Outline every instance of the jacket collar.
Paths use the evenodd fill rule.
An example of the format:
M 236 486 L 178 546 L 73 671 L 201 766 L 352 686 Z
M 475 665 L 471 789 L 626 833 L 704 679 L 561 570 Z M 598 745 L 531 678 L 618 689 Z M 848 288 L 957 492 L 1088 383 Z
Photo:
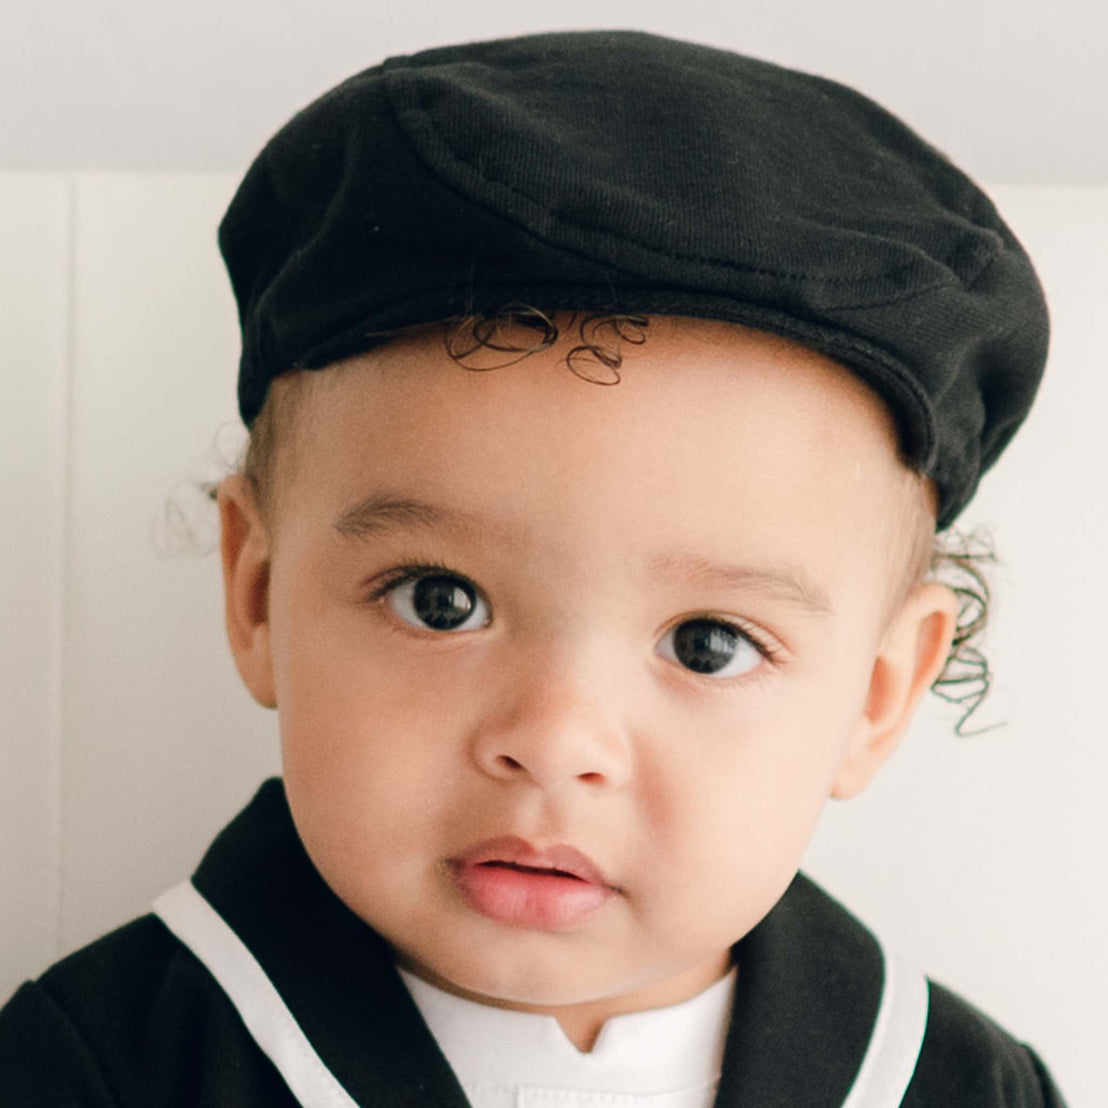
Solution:
M 389 945 L 334 895 L 309 860 L 296 834 L 280 778 L 265 782 L 246 809 L 214 840 L 192 880 L 193 885 L 259 964 L 320 1060 L 357 1105 L 466 1107 L 464 1094 L 394 967 Z M 873 935 L 803 874 L 798 874 L 770 914 L 732 949 L 740 971 L 716 1108 L 841 1108 L 849 1096 L 872 1036 L 882 997 L 883 954 Z

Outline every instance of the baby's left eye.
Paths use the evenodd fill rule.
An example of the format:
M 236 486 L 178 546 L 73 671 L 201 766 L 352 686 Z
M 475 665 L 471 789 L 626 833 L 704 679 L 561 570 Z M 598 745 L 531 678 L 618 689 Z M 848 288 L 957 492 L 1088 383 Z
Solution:
M 694 672 L 723 677 L 740 676 L 756 668 L 765 656 L 765 652 L 751 637 L 732 625 L 716 620 L 701 618 L 683 622 L 675 627 L 662 638 L 658 651 L 662 656 L 678 662 Z
M 406 623 L 425 630 L 450 631 L 470 629 L 465 626 L 476 616 L 481 617 L 478 626 L 487 624 L 489 617 L 488 609 L 480 593 L 468 581 L 449 573 L 425 573 L 415 570 L 387 584 L 377 595 L 386 596 L 394 610 Z

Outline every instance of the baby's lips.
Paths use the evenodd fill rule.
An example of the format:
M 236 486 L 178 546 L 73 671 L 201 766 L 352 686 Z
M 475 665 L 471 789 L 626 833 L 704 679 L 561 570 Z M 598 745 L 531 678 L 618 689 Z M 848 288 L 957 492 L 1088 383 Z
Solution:
M 556 870 L 592 884 L 608 888 L 614 888 L 593 861 L 580 850 L 565 844 L 557 844 L 540 850 L 518 836 L 500 836 L 482 841 L 463 853 L 450 859 L 451 864 L 462 866 L 475 866 L 487 863 L 497 862 L 543 870 Z

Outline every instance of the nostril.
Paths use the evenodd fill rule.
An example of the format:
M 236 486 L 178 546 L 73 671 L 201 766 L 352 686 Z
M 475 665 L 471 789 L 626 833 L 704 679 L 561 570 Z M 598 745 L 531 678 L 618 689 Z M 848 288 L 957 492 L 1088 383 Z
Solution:
M 512 757 L 505 755 L 500 755 L 500 761 L 507 766 L 507 768 L 515 770 L 523 768 L 522 764 Z

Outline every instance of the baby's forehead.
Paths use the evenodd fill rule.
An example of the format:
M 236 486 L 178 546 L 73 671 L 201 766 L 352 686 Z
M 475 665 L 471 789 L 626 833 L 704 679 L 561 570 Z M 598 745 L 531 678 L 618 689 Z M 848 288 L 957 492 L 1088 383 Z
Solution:
M 655 454 L 680 467 L 688 458 L 704 456 L 704 481 L 720 482 L 737 438 L 758 438 L 763 456 L 776 458 L 776 471 L 800 480 L 802 458 L 831 445 L 836 463 L 846 461 L 859 479 L 869 470 L 896 471 L 915 479 L 900 459 L 901 447 L 894 413 L 878 394 L 846 367 L 823 354 L 776 334 L 720 321 L 650 316 L 630 341 L 615 335 L 584 352 L 571 313 L 557 317 L 554 340 L 540 350 L 529 346 L 519 328 L 481 329 L 487 343 L 450 342 L 450 332 L 438 327 L 424 329 L 281 386 L 303 410 L 300 445 L 326 460 L 345 448 L 356 467 L 359 458 L 379 458 L 381 450 L 412 453 L 415 465 L 434 455 L 446 466 L 463 450 L 476 451 L 475 442 L 499 465 L 518 465 L 542 442 L 553 466 L 568 466 L 579 453 L 619 469 L 624 456 L 632 458 L 665 487 L 666 474 L 650 467 Z M 707 461 L 713 443 L 719 443 L 719 455 Z

